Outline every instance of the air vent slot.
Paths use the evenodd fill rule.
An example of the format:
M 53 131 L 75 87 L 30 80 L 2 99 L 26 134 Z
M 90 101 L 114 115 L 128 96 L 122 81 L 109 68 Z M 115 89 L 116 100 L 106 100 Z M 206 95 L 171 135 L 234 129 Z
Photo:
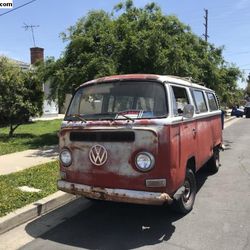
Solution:
M 132 142 L 135 140 L 135 136 L 134 132 L 126 131 L 101 131 L 94 131 L 92 132 L 71 132 L 70 135 L 70 140 L 73 141 L 77 141 L 96 142 Z

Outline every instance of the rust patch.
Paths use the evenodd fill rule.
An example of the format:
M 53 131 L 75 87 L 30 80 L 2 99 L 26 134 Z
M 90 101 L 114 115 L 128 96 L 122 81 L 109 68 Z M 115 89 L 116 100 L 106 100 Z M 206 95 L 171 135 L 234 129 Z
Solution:
M 126 190 L 95 187 L 78 184 L 73 184 L 68 182 L 62 181 L 58 181 L 58 188 L 63 191 L 77 195 L 81 195 L 89 198 L 105 200 L 112 201 L 130 203 L 140 204 L 157 205 L 161 205 L 165 203 L 171 204 L 172 198 L 166 193 L 155 193 L 140 191 Z

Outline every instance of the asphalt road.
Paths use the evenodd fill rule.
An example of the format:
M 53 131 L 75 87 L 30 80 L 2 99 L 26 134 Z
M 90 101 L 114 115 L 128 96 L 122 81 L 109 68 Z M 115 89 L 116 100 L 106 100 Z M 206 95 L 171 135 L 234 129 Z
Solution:
M 192 212 L 185 216 L 176 215 L 164 207 L 143 206 L 100 202 L 101 203 L 90 203 L 76 215 L 63 222 L 23 247 L 22 250 L 59 249 L 133 249 L 137 248 L 144 249 L 167 249 L 220 250 L 237 250 L 250 249 L 250 129 L 250 119 L 240 119 L 224 130 L 224 142 L 226 149 L 221 155 L 221 161 L 222 165 L 218 173 L 210 176 L 205 170 L 198 172 L 197 179 L 199 189 L 196 198 L 195 205 Z M 26 224 L 25 231 L 34 237 L 33 222 Z

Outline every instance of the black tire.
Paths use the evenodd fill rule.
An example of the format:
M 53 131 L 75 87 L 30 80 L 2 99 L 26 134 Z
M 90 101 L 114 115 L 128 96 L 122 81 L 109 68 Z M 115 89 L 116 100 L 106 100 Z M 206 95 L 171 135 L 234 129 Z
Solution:
M 189 213 L 192 209 L 194 204 L 197 188 L 196 185 L 196 179 L 194 174 L 192 170 L 191 169 L 187 169 L 186 172 L 185 181 L 184 179 L 183 187 L 185 188 L 183 193 L 181 195 L 178 200 L 174 200 L 172 205 L 172 209 L 176 212 L 180 213 L 185 214 Z
M 220 156 L 219 154 L 220 152 L 218 148 L 215 148 L 213 151 L 213 155 L 210 159 L 207 164 L 207 168 L 209 172 L 213 173 L 217 173 L 219 169 L 221 164 L 220 163 Z

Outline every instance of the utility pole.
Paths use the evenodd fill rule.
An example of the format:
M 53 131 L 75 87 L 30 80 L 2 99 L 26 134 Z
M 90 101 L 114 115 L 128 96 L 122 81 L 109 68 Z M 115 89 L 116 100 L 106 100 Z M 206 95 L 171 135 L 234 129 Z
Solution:
M 31 30 L 32 34 L 32 36 L 34 47 L 36 47 L 35 40 L 34 32 L 34 28 L 36 28 L 40 26 L 38 25 L 28 25 L 24 23 L 23 29 L 24 28 L 26 32 L 29 28 Z
M 205 24 L 204 22 L 205 30 L 205 34 L 202 35 L 205 37 L 205 41 L 207 42 L 209 36 L 208 35 L 208 10 L 206 9 L 204 9 L 205 13 L 204 20 L 205 18 Z

